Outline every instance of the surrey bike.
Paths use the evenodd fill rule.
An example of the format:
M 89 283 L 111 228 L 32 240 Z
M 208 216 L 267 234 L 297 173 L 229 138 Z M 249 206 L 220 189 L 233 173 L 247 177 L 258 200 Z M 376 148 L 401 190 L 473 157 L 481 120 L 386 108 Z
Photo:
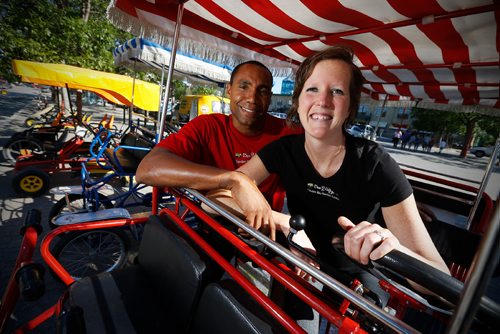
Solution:
M 97 153 L 88 161 L 97 161 L 98 166 L 109 171 L 103 177 L 97 178 L 92 176 L 85 163 L 82 163 L 81 175 L 82 181 L 81 186 L 61 187 L 51 189 L 52 193 L 65 195 L 54 204 L 49 213 L 49 225 L 53 228 L 65 225 L 91 221 L 122 218 L 129 219 L 142 213 L 131 215 L 127 209 L 134 207 L 145 207 L 150 211 L 152 200 L 152 193 L 146 185 L 136 183 L 134 178 L 137 167 L 140 161 L 150 150 L 154 143 L 148 135 L 144 135 L 138 127 L 132 127 L 126 134 L 122 135 L 104 128 L 100 130 L 92 147 L 99 145 L 99 149 L 94 149 Z M 55 243 L 53 251 L 55 256 L 74 278 L 80 278 L 96 272 L 109 271 L 122 267 L 127 261 L 131 244 L 129 236 L 122 227 L 108 229 L 65 234 Z M 134 226 L 130 227 L 131 236 L 136 240 L 140 240 L 141 228 Z M 172 198 L 169 194 L 161 193 L 162 203 L 168 203 Z M 122 186 L 124 178 L 128 180 L 125 192 Z M 120 144 L 113 146 L 114 141 Z

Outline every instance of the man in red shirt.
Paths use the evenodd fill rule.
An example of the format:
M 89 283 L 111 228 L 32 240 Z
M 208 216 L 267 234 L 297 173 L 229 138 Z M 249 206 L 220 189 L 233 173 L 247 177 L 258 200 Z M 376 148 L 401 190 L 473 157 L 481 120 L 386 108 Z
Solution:
M 238 65 L 233 71 L 226 92 L 230 99 L 231 115 L 213 114 L 200 116 L 187 123 L 178 133 L 170 135 L 158 144 L 142 161 L 137 171 L 136 178 L 137 182 L 159 187 L 187 187 L 200 190 L 227 189 L 227 185 L 236 183 L 227 181 L 236 178 L 245 178 L 246 175 L 233 171 L 246 162 L 264 146 L 282 136 L 303 131 L 300 127 L 287 126 L 286 121 L 270 116 L 267 112 L 271 101 L 272 73 L 262 64 L 254 60 Z M 260 189 L 274 210 L 281 211 L 285 194 L 276 175 L 271 175 L 256 191 Z M 237 203 L 244 213 L 251 208 L 253 202 L 249 199 L 244 203 Z M 246 216 L 247 223 L 252 225 L 257 216 Z M 274 226 L 273 222 L 268 222 L 271 229 L 271 238 L 275 236 Z M 239 190 L 232 188 L 233 192 Z

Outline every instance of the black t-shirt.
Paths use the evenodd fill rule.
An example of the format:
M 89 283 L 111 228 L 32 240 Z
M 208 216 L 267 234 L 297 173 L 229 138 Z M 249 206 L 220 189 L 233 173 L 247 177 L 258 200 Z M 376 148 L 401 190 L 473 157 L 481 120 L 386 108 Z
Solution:
M 379 202 L 382 207 L 391 206 L 400 202 L 412 194 L 412 189 L 408 181 L 395 161 L 377 143 L 361 138 L 355 138 L 346 134 L 346 153 L 340 169 L 332 177 L 324 178 L 317 173 L 305 150 L 304 144 L 305 138 L 303 134 L 286 136 L 264 147 L 258 154 L 269 173 L 277 173 L 285 186 L 289 210 L 292 215 L 299 214 L 306 218 L 306 232 L 317 251 L 319 257 L 325 259 L 333 265 L 342 266 L 345 262 L 340 263 L 332 253 L 331 238 L 342 230 L 337 222 L 338 216 L 345 216 L 356 224 L 366 219 L 370 213 Z

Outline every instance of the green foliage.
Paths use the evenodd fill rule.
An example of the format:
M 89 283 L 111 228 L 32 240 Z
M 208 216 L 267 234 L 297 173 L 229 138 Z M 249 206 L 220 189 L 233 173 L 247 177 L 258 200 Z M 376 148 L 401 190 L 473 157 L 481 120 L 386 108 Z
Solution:
M 437 133 L 450 133 L 465 134 L 465 128 L 463 124 L 459 118 L 457 113 L 444 111 L 440 111 L 420 108 L 415 108 L 412 110 L 413 126 L 415 129 L 429 131 Z
M 493 145 L 496 141 L 496 140 L 500 135 L 500 117 L 485 116 L 478 120 L 477 124 L 480 129 L 477 134 L 477 141 L 476 146 L 482 146 Z
M 176 100 L 180 100 L 182 96 L 186 95 L 186 86 L 182 81 L 174 79 L 172 82 L 173 92 L 174 90 L 174 96 Z
M 205 85 L 201 86 L 200 84 L 200 86 L 196 86 L 191 89 L 192 94 L 195 95 L 219 95 L 219 91 L 218 91 L 217 87 Z
M 115 71 L 112 54 L 115 44 L 123 42 L 133 36 L 112 26 L 105 17 L 108 0 L 91 0 L 90 15 L 87 23 L 82 18 L 82 6 L 85 1 L 79 0 L 54 1 L 48 0 L 12 0 L 0 5 L 0 63 L 0 76 L 10 81 L 15 81 L 16 77 L 12 73 L 11 63 L 13 59 L 29 60 L 42 62 L 61 63 L 105 71 Z
M 106 18 L 106 10 L 109 0 L 12 0 L 0 3 L 0 78 L 13 82 L 19 79 L 12 73 L 12 60 L 16 59 L 52 63 L 62 63 L 97 70 L 134 76 L 138 79 L 159 83 L 160 75 L 152 71 L 144 72 L 135 72 L 129 68 L 115 66 L 112 54 L 113 49 L 118 45 L 132 38 L 133 36 L 112 26 Z M 180 81 L 174 79 L 172 88 L 177 99 L 186 94 L 186 86 Z M 213 94 L 217 92 L 216 87 L 206 86 L 198 86 L 192 88 L 191 94 Z M 83 9 L 86 3 L 90 3 L 90 14 L 87 22 L 83 18 Z
M 414 117 L 413 125 L 417 129 L 436 132 L 434 133 L 459 135 L 464 137 L 465 144 L 472 144 L 481 146 L 494 143 L 499 134 L 500 128 L 500 118 L 476 113 L 461 113 L 415 108 L 412 113 L 412 117 Z M 474 143 L 471 142 L 474 137 Z

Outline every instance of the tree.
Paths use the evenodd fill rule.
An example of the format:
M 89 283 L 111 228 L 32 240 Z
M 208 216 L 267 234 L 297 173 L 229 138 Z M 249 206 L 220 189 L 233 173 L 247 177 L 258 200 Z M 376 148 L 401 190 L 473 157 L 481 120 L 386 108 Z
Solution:
M 447 142 L 451 142 L 448 138 L 450 134 L 463 134 L 464 130 L 463 126 L 456 116 L 458 114 L 451 112 L 419 108 L 415 108 L 412 110 L 413 126 L 415 129 L 429 131 L 433 132 L 441 137 L 445 137 Z
M 488 144 L 493 143 L 499 135 L 500 123 L 500 118 L 476 113 L 464 113 L 441 111 L 418 108 L 414 108 L 413 113 L 414 120 L 413 124 L 415 128 L 439 133 L 443 136 L 450 134 L 458 134 L 463 135 L 464 139 L 460 156 L 465 158 L 470 147 L 476 137 Z
M 112 53 L 118 40 L 119 44 L 132 36 L 112 26 L 106 19 L 106 8 L 108 1 L 104 0 L 60 0 L 56 1 L 46 0 L 11 0 L 0 5 L 0 38 L 2 51 L 0 59 L 0 76 L 10 81 L 18 80 L 12 72 L 11 63 L 13 59 L 58 63 L 63 63 L 103 71 L 114 72 L 115 68 Z
M 201 86 L 196 86 L 192 88 L 192 94 L 197 95 L 219 95 L 219 91 L 217 88 L 217 87 L 205 85 L 199 85 Z
M 144 72 L 135 72 L 131 69 L 115 66 L 112 52 L 116 46 L 132 38 L 130 34 L 116 28 L 106 19 L 106 10 L 109 0 L 11 0 L 0 4 L 0 77 L 12 82 L 19 81 L 12 71 L 12 60 L 17 59 L 53 63 L 63 63 L 90 69 L 125 74 L 151 82 L 159 83 L 161 77 L 152 71 Z M 186 94 L 186 86 L 180 81 L 174 81 L 172 88 L 177 99 Z M 214 94 L 218 89 L 208 86 L 198 86 L 193 88 L 193 92 L 200 94 Z
M 470 147 L 474 136 L 474 132 L 476 127 L 476 123 L 485 115 L 474 113 L 457 113 L 460 120 L 465 126 L 465 141 L 460 154 L 460 157 L 465 158 Z

